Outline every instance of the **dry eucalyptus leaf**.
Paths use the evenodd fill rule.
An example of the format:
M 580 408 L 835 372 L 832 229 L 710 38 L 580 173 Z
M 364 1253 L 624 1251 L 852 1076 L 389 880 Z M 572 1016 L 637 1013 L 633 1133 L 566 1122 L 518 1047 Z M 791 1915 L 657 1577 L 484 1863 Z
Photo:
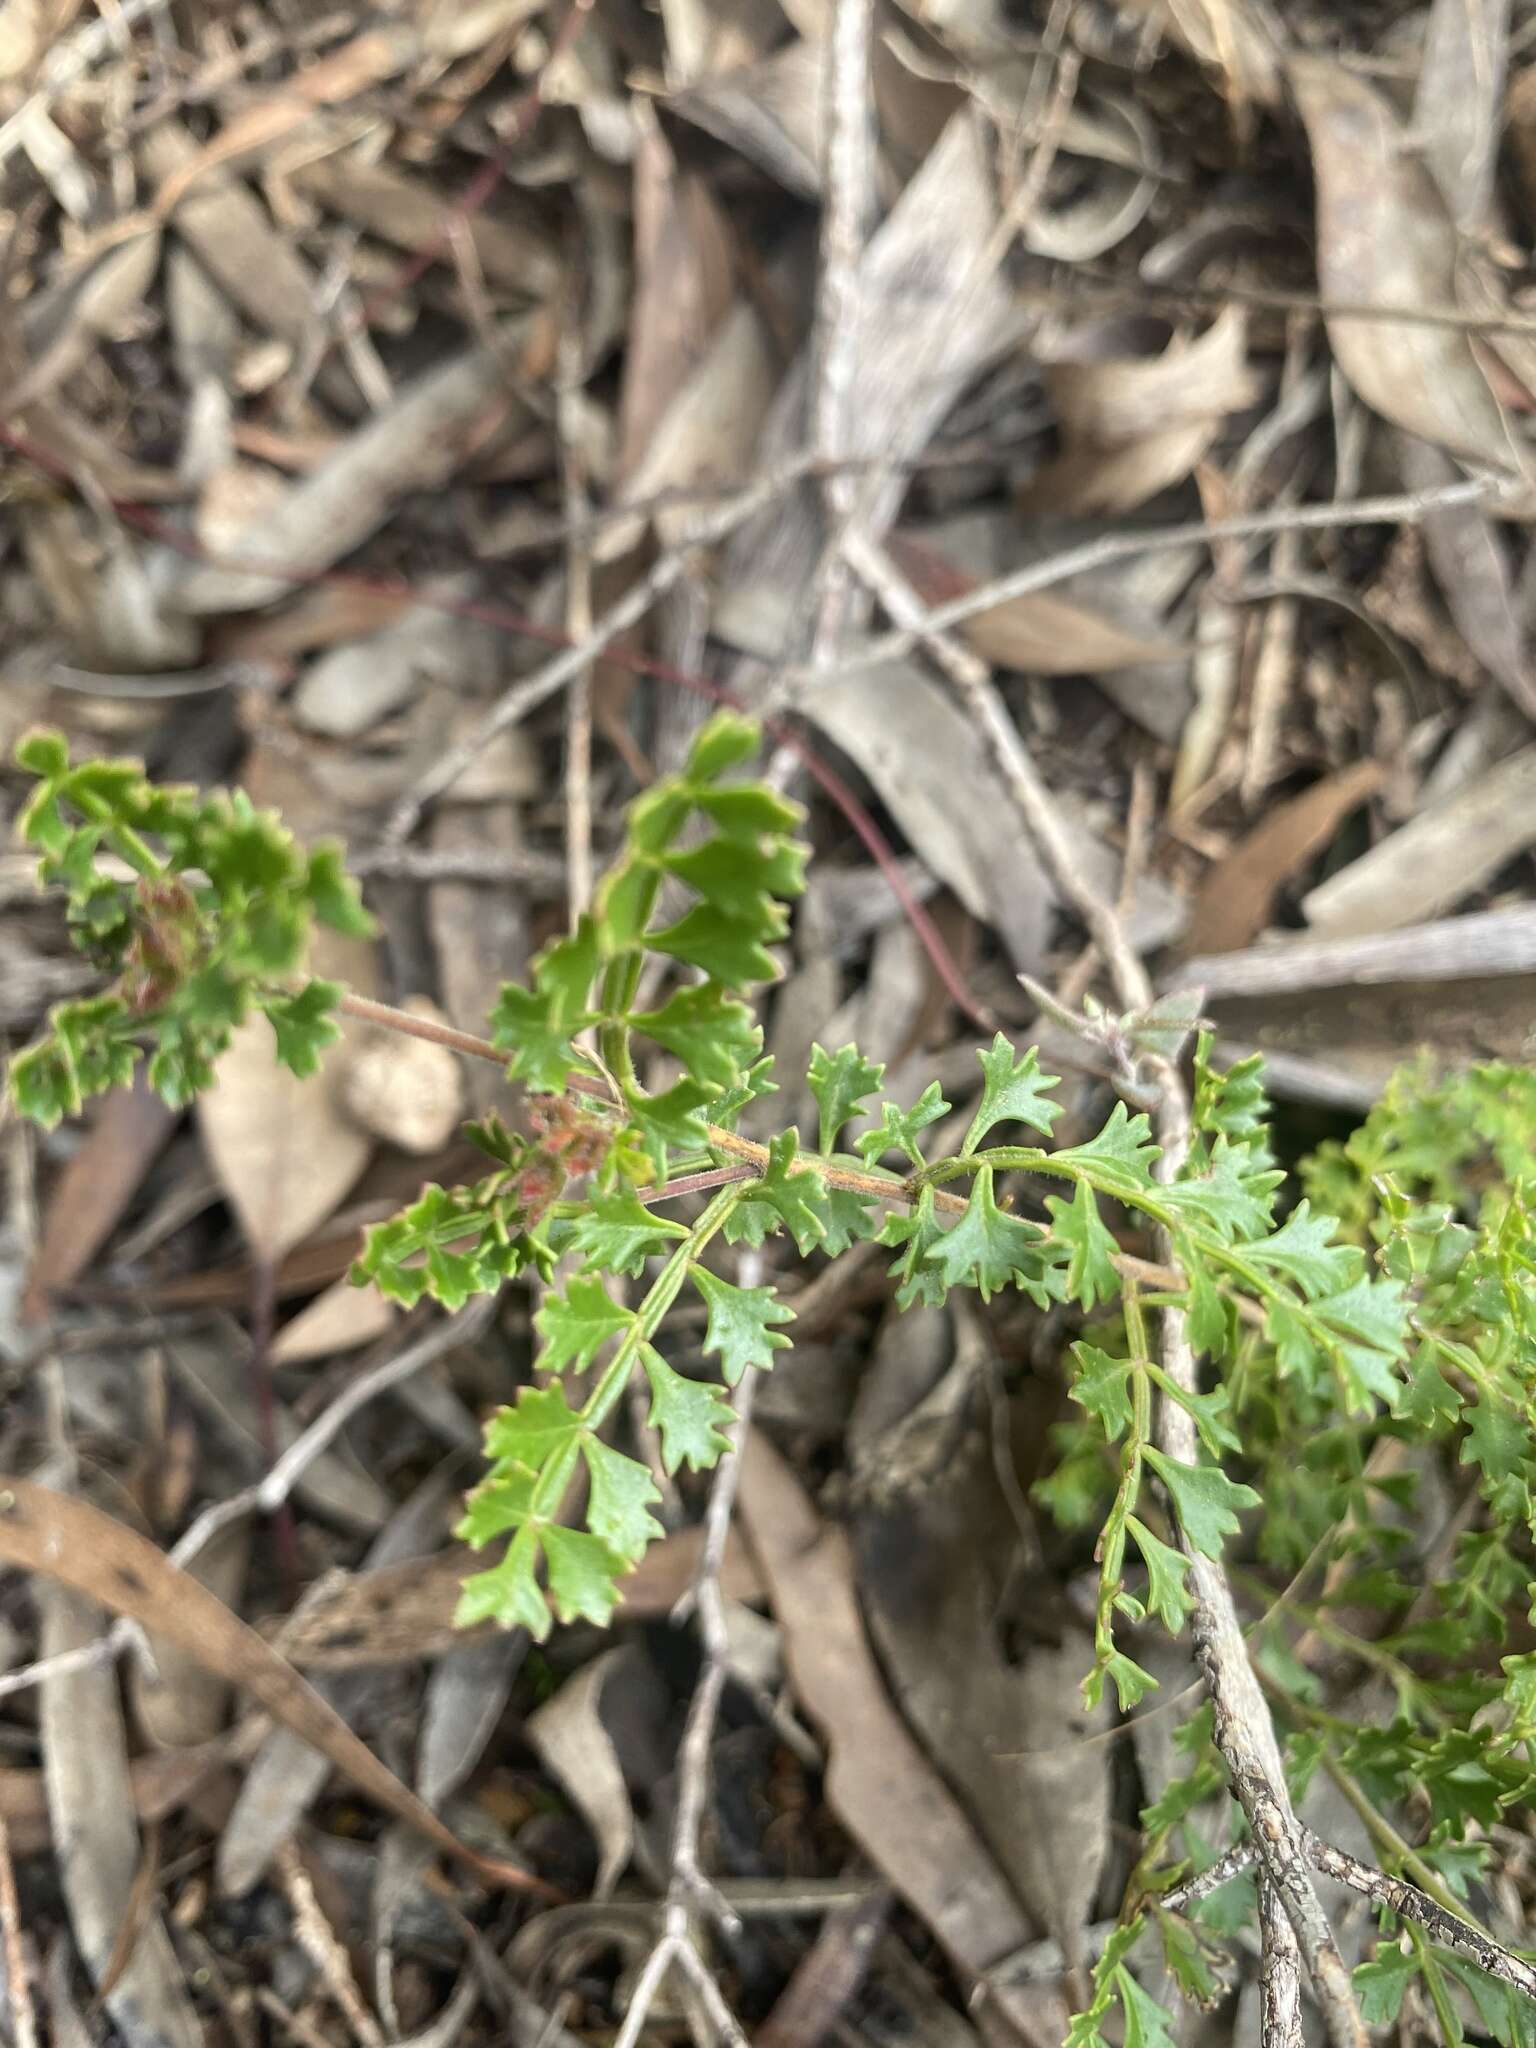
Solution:
M 1323 56 L 1297 55 L 1290 60 L 1290 79 L 1310 142 L 1316 182 L 1318 283 L 1322 298 L 1392 309 L 1408 307 L 1452 308 L 1456 303 L 1457 232 L 1429 170 L 1381 92 L 1364 78 Z M 1326 321 L 1332 355 L 1358 395 L 1384 418 L 1464 458 L 1511 470 L 1518 462 L 1510 434 L 1465 332 L 1453 327 L 1333 315 Z
M 1379 933 L 1448 911 L 1495 876 L 1502 867 L 1536 841 L 1536 746 L 1528 746 L 1410 821 L 1312 891 L 1302 906 L 1311 930 L 1321 938 Z
M 1459 230 L 1474 234 L 1488 225 L 1502 122 L 1511 0 L 1431 0 L 1412 119 L 1412 132 Z
M 360 1174 L 372 1150 L 373 1138 L 342 1110 L 335 1091 L 338 1048 L 332 1048 L 315 1075 L 301 1080 L 276 1061 L 273 1027 L 259 1014 L 240 1027 L 216 1071 L 213 1086 L 197 1098 L 197 1117 L 205 1149 L 255 1258 L 273 1264 L 330 1216 Z
M 1261 821 L 1239 844 L 1213 864 L 1194 898 L 1182 944 L 1189 953 L 1212 954 L 1235 950 L 1252 942 L 1269 923 L 1281 888 L 1328 845 L 1342 821 L 1382 784 L 1386 768 L 1378 761 L 1365 759 L 1320 780 L 1295 797 L 1272 807 Z
M 1220 314 L 1204 334 L 1194 339 L 1176 335 L 1158 356 L 1067 360 L 1059 350 L 1044 375 L 1061 427 L 1063 451 L 1026 485 L 1019 509 L 1058 516 L 1128 511 L 1190 474 L 1217 437 L 1226 416 L 1255 402 L 1261 386 L 1248 364 L 1247 321 L 1243 308 L 1233 305 Z M 1098 345 L 1091 333 L 1073 339 L 1071 346 L 1091 350 Z
M 372 1285 L 357 1287 L 345 1276 L 331 1284 L 285 1324 L 270 1348 L 273 1365 L 291 1365 L 335 1357 L 377 1340 L 396 1326 L 400 1311 Z
M 610 1680 L 619 1680 L 638 1652 L 628 1644 L 608 1649 L 569 1680 L 525 1721 L 525 1731 L 547 1768 L 562 1781 L 596 1839 L 600 1854 L 599 1870 L 593 1886 L 593 1898 L 606 1899 L 631 1859 L 635 1840 L 635 1815 L 617 1752 L 602 1719 L 602 1695 Z
M 174 602 L 192 614 L 252 609 L 284 594 L 290 582 L 282 572 L 299 564 L 307 574 L 330 565 L 379 528 L 405 494 L 440 488 L 455 471 L 474 434 L 484 429 L 487 410 L 498 403 L 519 418 L 525 409 L 515 396 L 509 371 L 528 331 L 525 319 L 499 329 L 494 346 L 477 348 L 432 369 L 402 389 L 392 406 L 373 416 L 316 469 L 288 488 L 278 503 L 232 538 L 228 550 L 246 564 L 271 563 L 274 573 L 182 562 Z
M 1172 644 L 1126 631 L 1112 621 L 1050 592 L 1033 592 L 965 618 L 958 631 L 986 661 L 997 666 L 1044 675 L 1093 674 L 1139 662 L 1170 658 L 1179 652 Z M 976 589 L 978 580 L 955 566 L 941 550 L 915 535 L 897 534 L 888 537 L 887 551 L 925 603 L 936 606 Z
M 101 1983 L 114 1968 L 117 1977 L 105 1997 L 108 2012 L 132 2048 L 196 2048 L 204 2038 L 157 1905 L 150 1904 L 125 1962 L 118 1941 L 131 1908 L 142 1857 L 116 1672 L 109 1661 L 50 1675 L 39 1687 L 40 1725 L 50 1818 L 63 1888 L 77 1945 L 94 1982 Z M 44 1581 L 38 1590 L 41 1624 L 40 1654 L 47 1660 L 82 1648 L 99 1638 L 106 1624 L 99 1608 L 66 1585 Z

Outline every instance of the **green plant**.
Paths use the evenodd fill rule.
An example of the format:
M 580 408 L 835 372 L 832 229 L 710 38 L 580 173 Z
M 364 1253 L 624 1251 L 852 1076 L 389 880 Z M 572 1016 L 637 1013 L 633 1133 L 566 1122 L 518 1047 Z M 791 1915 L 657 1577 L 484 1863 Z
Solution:
M 1248 1635 L 1297 1787 L 1326 1770 L 1367 1820 L 1385 1863 L 1455 1919 L 1482 1871 L 1490 1831 L 1535 1791 L 1536 1658 L 1523 1631 L 1533 1552 L 1536 1224 L 1524 1172 L 1536 1140 L 1536 1075 L 1489 1068 L 1448 1083 L 1409 1073 L 1345 1145 L 1324 1148 L 1290 1189 L 1275 1156 L 1258 1061 L 1217 1071 L 1205 1037 L 1195 1047 L 1191 1149 L 1168 1178 L 1145 1113 L 1118 1101 L 1093 1136 L 1053 1146 L 1058 1082 L 1000 1033 L 979 1055 L 980 1099 L 956 1150 L 929 1157 L 931 1133 L 951 1108 L 933 1084 L 908 1106 L 880 1097 L 882 1071 L 851 1047 L 814 1051 L 806 1081 L 819 1113 L 814 1150 L 792 1128 L 760 1146 L 735 1131 L 743 1108 L 774 1088 L 749 994 L 767 980 L 804 872 L 796 806 L 741 773 L 758 743 L 753 726 L 723 714 L 701 731 L 685 768 L 631 805 L 622 850 L 578 927 L 537 957 L 530 986 L 503 989 L 488 1042 L 528 1093 L 523 1126 L 471 1125 L 489 1168 L 472 1186 L 435 1187 L 371 1234 L 356 1274 L 406 1305 L 429 1296 L 452 1309 L 529 1269 L 546 1281 L 536 1379 L 487 1425 L 488 1472 L 466 1501 L 463 1536 L 501 1554 L 464 1586 L 460 1615 L 548 1631 L 552 1614 L 602 1621 L 657 1528 L 653 1478 L 606 1429 L 630 1381 L 642 1377 L 667 1470 L 709 1468 L 728 1445 L 732 1414 L 718 1383 L 685 1376 L 664 1355 L 663 1319 L 686 1289 L 703 1304 L 706 1351 L 727 1388 L 788 1344 L 792 1313 L 770 1286 L 738 1287 L 715 1270 L 714 1247 L 787 1236 L 801 1255 L 883 1243 L 899 1305 L 1013 1290 L 1074 1320 L 1066 1372 L 1079 1419 L 1061 1427 L 1039 1498 L 1065 1530 L 1091 1539 L 1100 1582 L 1088 1693 L 1131 1710 L 1154 1686 L 1135 1649 L 1152 1622 L 1178 1633 L 1192 1612 L 1191 1559 L 1220 1559 L 1250 1595 Z M 314 922 L 359 932 L 367 922 L 334 847 L 301 852 L 277 820 L 235 797 L 155 788 L 128 762 L 71 763 L 61 738 L 33 734 L 17 756 L 38 784 L 22 820 L 105 992 L 55 1009 L 45 1038 L 12 1061 L 10 1090 L 21 1111 L 50 1124 L 148 1059 L 151 1082 L 176 1104 L 204 1085 L 234 1026 L 256 1009 L 272 1020 L 278 1058 L 308 1073 L 349 997 L 302 972 Z M 1225 1846 L 1208 1835 L 1223 1773 L 1207 1713 L 1184 1730 L 1189 1770 L 1148 1808 L 1131 1910 L 1103 1958 L 1073 2043 L 1094 2048 L 1117 2000 L 1128 2040 L 1161 2041 L 1167 2018 L 1125 1964 L 1131 1945 L 1154 1930 L 1176 1979 L 1198 1999 L 1215 1990 L 1211 1936 L 1229 1932 L 1253 1902 L 1240 1875 L 1188 1914 L 1165 1904 Z M 1372 2016 L 1390 2017 L 1416 1978 L 1447 2030 L 1468 1996 L 1495 2039 L 1533 2042 L 1532 2007 L 1508 1984 L 1493 1990 L 1408 1918 L 1359 1979 Z M 1177 1051 L 1189 1019 L 1171 1008 L 1114 1024 L 1128 1066 Z M 1194 1390 L 1171 1376 L 1148 1338 L 1153 1317 L 1179 1307 L 1204 1367 Z M 1414 1521 L 1423 1492 L 1460 1488 L 1449 1542 L 1428 1576 Z M 1200 1450 L 1192 1462 L 1170 1457 L 1153 1430 L 1160 1402 L 1188 1412 Z M 1162 1264 L 1125 1249 L 1132 1227 L 1160 1233 Z M 664 1212 L 669 1197 L 707 1196 L 687 1223 Z M 1360 1711 L 1363 1678 L 1383 1689 L 1381 1710 Z M 1302 1643 L 1327 1652 L 1325 1678 L 1296 1652 Z

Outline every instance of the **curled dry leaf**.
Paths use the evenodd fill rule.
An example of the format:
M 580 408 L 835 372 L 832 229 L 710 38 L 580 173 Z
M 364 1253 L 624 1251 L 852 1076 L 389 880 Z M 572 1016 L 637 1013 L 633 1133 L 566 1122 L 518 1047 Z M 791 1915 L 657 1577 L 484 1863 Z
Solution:
M 347 1113 L 368 1132 L 412 1154 L 430 1155 L 444 1148 L 464 1116 L 465 1096 L 462 1059 L 446 1046 L 384 1029 L 368 1030 L 340 1064 L 340 1099 Z M 428 997 L 409 997 L 400 1005 L 407 1013 L 445 1026 L 447 1021 Z
M 1226 415 L 1256 401 L 1261 386 L 1247 363 L 1247 321 L 1243 308 L 1233 305 L 1220 314 L 1204 334 L 1194 339 L 1176 335 L 1160 355 L 1144 358 L 1120 356 L 1102 360 L 1053 360 L 1044 375 L 1057 412 L 1064 449 L 1025 489 L 1020 510 L 1064 516 L 1087 512 L 1126 512 L 1189 475 L 1216 438 Z
M 1370 82 L 1323 56 L 1294 55 L 1289 78 L 1311 145 L 1317 196 L 1317 271 L 1322 298 L 1382 309 L 1455 306 L 1458 233 L 1432 176 L 1386 99 Z M 1465 458 L 1511 470 L 1518 459 L 1509 432 L 1464 329 L 1334 313 L 1326 321 L 1332 355 L 1358 395 L 1386 419 Z
M 146 1539 L 88 1504 L 21 1478 L 0 1478 L 0 1558 L 10 1565 L 40 1574 L 164 1635 L 257 1700 L 282 1725 L 302 1737 L 376 1803 L 495 1886 L 547 1894 L 549 1889 L 523 1870 L 484 1855 L 462 1842 L 370 1751 L 291 1666 L 225 1606 Z
M 570 1679 L 526 1720 L 525 1731 L 547 1768 L 564 1784 L 598 1843 L 600 1859 L 592 1897 L 606 1899 L 631 1859 L 635 1841 L 635 1816 L 619 1755 L 602 1717 L 603 1693 L 611 1679 L 620 1679 L 638 1652 L 626 1643 L 607 1650 Z

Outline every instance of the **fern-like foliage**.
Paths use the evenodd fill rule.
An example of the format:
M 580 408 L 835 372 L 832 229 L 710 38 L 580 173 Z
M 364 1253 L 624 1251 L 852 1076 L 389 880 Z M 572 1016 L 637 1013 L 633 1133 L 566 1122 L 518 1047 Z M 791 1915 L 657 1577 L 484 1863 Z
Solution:
M 489 1560 L 464 1586 L 460 1616 L 547 1632 L 555 1618 L 604 1621 L 657 1528 L 652 1473 L 610 1441 L 621 1397 L 638 1381 L 669 1472 L 710 1468 L 730 1442 L 728 1389 L 791 1343 L 792 1314 L 770 1285 L 740 1287 L 720 1272 L 719 1248 L 787 1238 L 803 1256 L 878 1241 L 900 1306 L 1016 1292 L 1069 1321 L 1066 1373 L 1073 1408 L 1038 1496 L 1065 1530 L 1090 1537 L 1099 1575 L 1089 1695 L 1132 1711 L 1155 1684 L 1138 1653 L 1153 1626 L 1178 1634 L 1189 1619 L 1191 1561 L 1223 1554 L 1251 1596 L 1254 1652 L 1275 1704 L 1296 1786 L 1325 1769 L 1379 1825 L 1386 1859 L 1455 1904 L 1479 1881 L 1488 1832 L 1535 1793 L 1536 1659 L 1522 1630 L 1532 1575 L 1536 1377 L 1536 1076 L 1489 1068 L 1450 1083 L 1405 1074 L 1347 1144 L 1325 1147 L 1287 1190 L 1257 1060 L 1218 1071 L 1203 1037 L 1194 1050 L 1193 1144 L 1169 1179 L 1144 1110 L 1119 1101 L 1090 1136 L 1064 1132 L 1059 1081 L 1002 1033 L 978 1053 L 977 1107 L 955 1152 L 936 1156 L 931 1139 L 951 1110 L 934 1083 L 909 1104 L 883 1096 L 883 1070 L 852 1046 L 813 1049 L 814 1148 L 791 1128 L 758 1147 L 735 1133 L 742 1108 L 774 1087 L 754 1007 L 804 879 L 799 808 L 745 773 L 759 735 L 725 713 L 703 728 L 682 771 L 638 798 L 589 913 L 499 996 L 490 1031 L 525 1099 L 515 1128 L 493 1117 L 469 1127 L 487 1171 L 467 1186 L 434 1187 L 370 1234 L 355 1275 L 408 1306 L 428 1297 L 451 1309 L 527 1274 L 541 1286 L 534 1376 L 487 1424 L 487 1474 L 469 1496 L 460 1533 Z M 62 739 L 42 733 L 17 757 L 37 785 L 21 822 L 103 988 L 53 1011 L 46 1034 L 10 1066 L 16 1107 L 49 1124 L 148 1060 L 152 1084 L 178 1105 L 205 1084 L 234 1027 L 255 1008 L 272 1018 L 279 1057 L 303 1074 L 333 1033 L 337 988 L 303 976 L 312 926 L 368 928 L 336 848 L 300 849 L 278 820 L 235 796 L 153 787 L 133 762 L 72 762 Z M 1129 1966 L 1136 1943 L 1156 1937 L 1174 1979 L 1197 2001 L 1217 1992 L 1216 1946 L 1253 1908 L 1241 1879 L 1183 1918 L 1158 1903 L 1175 1878 L 1219 1852 L 1208 1826 L 1222 1771 L 1198 1713 L 1180 1730 L 1188 1769 L 1148 1807 L 1131 1912 L 1103 1954 L 1074 2048 L 1102 2048 L 1113 2009 L 1125 2040 L 1162 2041 L 1170 2022 Z M 1497 2041 L 1536 2043 L 1527 2008 L 1415 1934 L 1411 1950 L 1387 1943 L 1360 1976 L 1371 2016 L 1390 2019 L 1413 1980 L 1442 2017 L 1469 1997 Z M 1131 1057 L 1178 1055 L 1194 1014 L 1182 997 L 1114 1027 Z M 1196 1390 L 1175 1383 L 1159 1363 L 1155 1318 L 1180 1309 L 1202 1363 Z M 688 1293 L 703 1311 L 705 1379 L 667 1358 L 667 1314 Z M 1190 1463 L 1167 1456 L 1156 1417 L 1166 1402 L 1188 1411 L 1198 1452 Z M 1428 1564 L 1419 1522 L 1427 1487 L 1462 1495 Z M 1350 1682 L 1333 1698 L 1295 1651 L 1323 1642 Z M 1169 1248 L 1162 1268 L 1126 1255 L 1128 1225 Z M 1361 1681 L 1386 1687 L 1387 1710 L 1351 1719 Z M 669 1195 L 703 1188 L 690 1222 L 667 1213 Z

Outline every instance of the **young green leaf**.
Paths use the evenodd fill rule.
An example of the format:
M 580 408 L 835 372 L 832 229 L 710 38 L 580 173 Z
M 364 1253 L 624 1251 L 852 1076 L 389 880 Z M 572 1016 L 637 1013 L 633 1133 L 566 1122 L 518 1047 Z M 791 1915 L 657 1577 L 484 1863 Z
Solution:
M 650 1542 L 664 1534 L 663 1526 L 648 1513 L 648 1506 L 662 1497 L 648 1467 L 617 1451 L 589 1432 L 582 1437 L 581 1451 L 589 1473 L 590 1491 L 587 1519 L 591 1529 L 618 1556 L 633 1564 L 643 1556 Z
M 550 1601 L 562 1622 L 585 1620 L 599 1627 L 606 1626 L 620 1598 L 618 1581 L 628 1568 L 625 1561 L 597 1535 L 552 1524 L 540 1530 Z
M 1069 1391 L 1071 1399 L 1082 1407 L 1100 1423 L 1107 1441 L 1113 1443 L 1131 1426 L 1133 1412 L 1130 1389 L 1131 1361 L 1112 1357 L 1091 1344 L 1079 1339 L 1070 1347 L 1078 1368 Z
M 1339 1228 L 1338 1220 L 1325 1214 L 1314 1214 L 1307 1198 L 1302 1199 L 1279 1230 L 1244 1246 L 1245 1256 L 1253 1262 L 1293 1280 L 1309 1300 L 1345 1291 L 1357 1279 L 1364 1261 L 1357 1247 L 1334 1242 Z
M 530 1526 L 519 1530 L 500 1563 L 463 1581 L 453 1620 L 458 1627 L 467 1628 L 492 1620 L 505 1628 L 522 1627 L 538 1642 L 548 1636 L 552 1614 L 537 1581 L 540 1547 L 538 1531 Z
M 978 1171 L 965 1215 L 931 1247 L 927 1259 L 939 1272 L 946 1287 L 972 1283 L 980 1290 L 984 1301 L 1003 1288 L 1016 1284 L 1025 1287 L 1042 1306 L 1052 1297 L 1060 1276 L 1041 1253 L 1047 1236 L 1038 1226 L 1000 1210 L 993 1194 L 993 1169 L 989 1166 Z
M 278 1060 L 301 1079 L 318 1071 L 321 1053 L 341 1035 L 334 1016 L 343 992 L 340 983 L 315 978 L 297 993 L 264 993 L 258 997 L 258 1004 L 273 1026 Z
M 1097 1195 L 1085 1180 L 1077 1182 L 1071 1202 L 1048 1196 L 1045 1203 L 1052 1219 L 1052 1236 L 1070 1252 L 1064 1283 L 1066 1297 L 1076 1301 L 1087 1311 L 1098 1301 L 1109 1301 L 1119 1293 L 1118 1245 L 1099 1214 Z
M 1142 1988 L 1125 1965 L 1121 1965 L 1114 1975 L 1120 1997 L 1125 2024 L 1124 2035 L 1125 2048 L 1175 2048 L 1172 2014 Z
M 1220 1558 L 1223 1538 L 1239 1529 L 1239 1511 L 1261 1505 L 1260 1497 L 1251 1487 L 1231 1481 L 1217 1466 L 1189 1466 L 1175 1461 L 1150 1445 L 1143 1452 L 1148 1463 L 1164 1481 L 1186 1539 L 1193 1548 L 1209 1558 Z
M 650 1344 L 641 1349 L 641 1362 L 651 1389 L 650 1424 L 660 1433 L 663 1466 L 670 1475 L 684 1465 L 695 1471 L 712 1468 L 732 1443 L 726 1432 L 735 1419 L 731 1406 L 721 1398 L 715 1385 L 682 1377 Z
M 858 1137 L 856 1149 L 867 1164 L 874 1164 L 891 1151 L 901 1151 L 913 1167 L 921 1168 L 925 1160 L 917 1141 L 919 1132 L 949 1113 L 951 1106 L 943 1097 L 937 1081 L 928 1084 L 910 1110 L 903 1111 L 887 1100 L 880 1105 L 882 1118 L 880 1127 Z
M 779 979 L 780 967 L 765 945 L 782 937 L 786 928 L 782 915 L 748 919 L 733 916 L 700 902 L 670 926 L 647 934 L 648 947 L 696 967 L 726 989 L 735 991 Z
M 1117 1101 L 1106 1124 L 1096 1137 L 1085 1144 L 1056 1151 L 1054 1158 L 1086 1171 L 1105 1192 L 1134 1196 L 1153 1192 L 1152 1167 L 1161 1150 L 1152 1140 L 1149 1121 L 1144 1113 L 1131 1114 L 1124 1103 Z
M 1185 1584 L 1189 1560 L 1182 1553 L 1163 1542 L 1133 1514 L 1127 1518 L 1126 1526 L 1145 1562 L 1148 1573 L 1147 1609 L 1159 1617 L 1172 1635 L 1179 1635 L 1194 1604 Z
M 793 1311 L 777 1300 L 771 1287 L 740 1288 L 718 1277 L 702 1265 L 689 1266 L 690 1277 L 707 1304 L 709 1315 L 703 1350 L 719 1356 L 725 1384 L 736 1386 L 748 1367 L 770 1368 L 774 1349 L 788 1348 L 792 1340 L 771 1326 L 793 1321 Z
M 515 1405 L 501 1408 L 485 1426 L 485 1444 L 488 1457 L 538 1471 L 562 1449 L 576 1442 L 587 1430 L 581 1416 L 570 1408 L 560 1387 L 527 1385 L 519 1389 Z
M 761 1053 L 762 1033 L 745 1005 L 711 982 L 677 989 L 660 1008 L 633 1014 L 631 1024 L 681 1061 L 693 1079 L 718 1089 L 735 1087 Z
M 1000 1031 L 989 1048 L 977 1054 L 984 1076 L 983 1096 L 961 1148 L 961 1156 L 969 1156 L 996 1125 L 1006 1122 L 1021 1122 L 1048 1136 L 1059 1112 L 1061 1105 L 1051 1100 L 1049 1092 L 1059 1086 L 1059 1079 L 1040 1072 L 1037 1049 L 1030 1048 L 1019 1058 L 1013 1046 Z
M 535 1326 L 545 1343 L 538 1362 L 542 1369 L 555 1374 L 573 1365 L 578 1370 L 586 1370 L 605 1341 L 634 1324 L 634 1312 L 615 1303 L 598 1281 L 578 1275 L 571 1280 L 563 1294 L 552 1294 L 534 1317 Z
M 900 1282 L 895 1299 L 899 1309 L 905 1310 L 918 1303 L 928 1306 L 941 1306 L 948 1290 L 943 1274 L 932 1264 L 932 1255 L 943 1243 L 945 1232 L 938 1219 L 932 1186 L 924 1186 L 908 1211 L 891 1210 L 878 1233 L 878 1243 L 902 1248 L 902 1254 L 889 1269 L 890 1277 Z
M 825 1155 L 834 1151 L 844 1125 L 859 1112 L 861 1103 L 880 1088 L 885 1066 L 865 1060 L 851 1043 L 830 1054 L 819 1044 L 813 1044 L 807 1080 L 819 1111 L 818 1149 Z
M 608 1271 L 629 1276 L 640 1274 L 648 1258 L 657 1255 L 688 1235 L 686 1227 L 642 1204 L 632 1187 L 621 1187 L 606 1193 L 594 1192 L 572 1228 L 569 1247 L 584 1258 L 584 1273 Z

